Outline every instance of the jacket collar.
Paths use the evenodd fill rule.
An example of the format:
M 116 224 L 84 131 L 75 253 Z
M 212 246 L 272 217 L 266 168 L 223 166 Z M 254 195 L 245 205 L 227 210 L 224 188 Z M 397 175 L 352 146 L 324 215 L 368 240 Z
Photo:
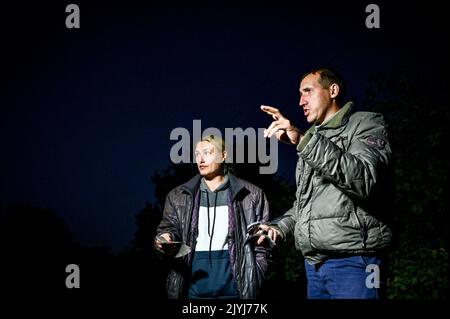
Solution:
M 242 191 L 245 189 L 246 189 L 244 183 L 243 185 L 242 180 L 236 177 L 230 173 L 228 173 L 229 177 L 229 183 L 232 195 L 232 199 L 234 200 L 237 195 Z
M 348 102 L 326 122 L 319 126 L 315 125 L 316 129 L 334 129 L 346 124 L 347 123 L 349 118 L 353 111 L 353 102 L 349 101 L 351 102 Z
M 197 174 L 187 182 L 181 185 L 181 189 L 187 192 L 193 196 L 194 196 L 196 190 L 199 186 L 201 178 L 201 174 Z
M 228 174 L 229 182 L 230 189 L 232 194 L 231 194 L 233 199 L 235 198 L 237 194 L 241 192 L 245 187 L 241 180 L 230 173 L 226 173 Z M 198 174 L 195 176 L 187 182 L 181 185 L 181 189 L 182 189 L 187 192 L 193 196 L 200 185 L 201 178 L 202 178 L 200 174 Z

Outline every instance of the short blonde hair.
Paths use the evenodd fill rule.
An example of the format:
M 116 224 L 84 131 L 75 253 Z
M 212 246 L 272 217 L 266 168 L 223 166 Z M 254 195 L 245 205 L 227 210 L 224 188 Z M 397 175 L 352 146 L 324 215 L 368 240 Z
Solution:
M 209 135 L 202 137 L 202 139 L 195 144 L 197 145 L 201 142 L 208 142 L 215 146 L 219 153 L 224 153 L 222 152 L 226 151 L 225 143 L 224 139 L 218 136 L 212 135 Z

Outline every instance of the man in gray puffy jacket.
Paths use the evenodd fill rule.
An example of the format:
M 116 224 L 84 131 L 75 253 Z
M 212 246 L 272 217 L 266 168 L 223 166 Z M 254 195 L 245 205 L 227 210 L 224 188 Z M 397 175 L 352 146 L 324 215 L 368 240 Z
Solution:
M 224 171 L 224 162 L 227 155 L 224 142 L 221 138 L 212 135 L 204 138 L 196 144 L 195 153 L 199 174 L 186 183 L 175 188 L 167 195 L 162 220 L 158 227 L 154 244 L 156 249 L 169 260 L 170 269 L 167 280 L 167 292 L 170 299 L 186 298 L 193 299 L 250 299 L 257 298 L 267 269 L 268 250 L 261 246 L 255 246 L 255 241 L 247 235 L 247 225 L 269 222 L 269 206 L 264 192 L 256 186 Z
M 353 112 L 353 102 L 344 103 L 345 84 L 341 76 L 334 69 L 322 68 L 309 72 L 302 77 L 300 85 L 300 106 L 311 128 L 304 133 L 298 129 L 274 107 L 261 106 L 262 110 L 273 117 L 273 122 L 265 131 L 265 137 L 271 137 L 274 133 L 279 140 L 296 145 L 299 158 L 296 169 L 296 181 L 297 185 L 296 198 L 292 208 L 279 218 L 266 225 L 261 225 L 260 234 L 266 233 L 274 242 L 279 238 L 285 239 L 288 234 L 294 234 L 296 248 L 300 250 L 304 256 L 307 279 L 308 298 L 378 299 L 385 289 L 385 253 L 391 242 L 391 231 L 384 218 L 388 212 L 383 206 L 387 168 L 391 155 L 391 151 L 383 117 L 379 114 L 368 112 Z M 265 237 L 261 236 L 257 242 L 264 246 Z

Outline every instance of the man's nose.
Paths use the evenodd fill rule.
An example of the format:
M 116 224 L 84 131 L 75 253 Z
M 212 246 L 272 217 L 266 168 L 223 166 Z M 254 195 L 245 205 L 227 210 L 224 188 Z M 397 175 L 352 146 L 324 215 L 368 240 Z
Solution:
M 303 96 L 301 96 L 299 102 L 299 106 L 303 108 L 306 103 L 306 102 Z

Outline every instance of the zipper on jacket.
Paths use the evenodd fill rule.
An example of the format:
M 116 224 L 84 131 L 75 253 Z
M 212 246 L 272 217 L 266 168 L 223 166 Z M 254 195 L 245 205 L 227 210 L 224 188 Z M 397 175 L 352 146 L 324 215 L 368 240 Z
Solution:
M 189 209 L 190 213 L 188 216 L 187 230 L 186 239 L 189 239 L 189 243 L 193 252 L 195 252 L 195 247 L 196 243 L 192 237 L 193 236 L 192 231 L 192 224 L 191 226 L 192 221 L 192 217 L 195 212 L 193 210 L 195 204 L 197 193 L 196 191 L 192 196 L 191 204 Z M 189 266 L 190 266 L 192 259 L 192 257 L 189 257 Z
M 363 249 L 366 249 L 367 231 L 366 233 L 365 227 L 362 224 L 358 216 L 356 211 L 354 209 L 352 213 L 355 215 L 355 216 L 358 223 L 362 240 L 363 245 Z
M 233 209 L 234 216 L 235 222 L 235 233 L 234 238 L 235 236 L 234 242 L 235 252 L 236 256 L 235 257 L 234 266 L 236 278 L 235 278 L 237 286 L 238 293 L 241 299 L 242 297 L 242 289 L 241 285 L 242 281 L 242 274 L 240 270 L 240 263 L 237 261 L 241 260 L 241 256 L 240 258 L 241 253 L 239 245 L 237 243 L 236 237 L 238 232 L 238 228 L 241 224 L 240 219 L 238 222 L 238 218 L 239 214 L 238 213 L 239 205 L 235 205 L 235 200 L 236 199 L 232 198 L 231 205 Z

